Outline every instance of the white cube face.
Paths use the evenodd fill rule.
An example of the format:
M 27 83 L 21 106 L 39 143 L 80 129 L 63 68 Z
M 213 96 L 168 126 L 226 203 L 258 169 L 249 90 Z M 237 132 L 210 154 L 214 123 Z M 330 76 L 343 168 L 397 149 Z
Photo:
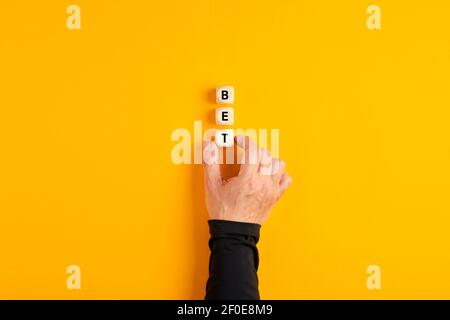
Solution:
M 221 125 L 233 125 L 234 123 L 234 109 L 231 107 L 224 107 L 222 108 L 218 108 L 217 107 L 215 116 L 216 120 L 216 124 Z
M 230 104 L 234 103 L 234 87 L 230 86 L 224 86 L 216 88 L 216 103 L 221 104 Z
M 216 144 L 220 147 L 232 147 L 234 144 L 234 130 L 232 129 L 227 129 L 223 130 L 217 130 L 215 136 L 215 140 Z

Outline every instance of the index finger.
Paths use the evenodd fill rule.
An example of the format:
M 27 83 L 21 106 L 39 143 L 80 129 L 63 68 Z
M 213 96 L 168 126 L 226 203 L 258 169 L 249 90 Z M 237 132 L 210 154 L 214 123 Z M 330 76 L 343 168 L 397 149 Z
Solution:
M 242 157 L 239 161 L 240 167 L 239 175 L 248 175 L 257 173 L 259 164 L 258 157 L 258 148 L 255 142 L 251 140 L 248 136 L 239 135 L 235 137 L 235 142 L 240 148 L 244 149 L 244 153 Z

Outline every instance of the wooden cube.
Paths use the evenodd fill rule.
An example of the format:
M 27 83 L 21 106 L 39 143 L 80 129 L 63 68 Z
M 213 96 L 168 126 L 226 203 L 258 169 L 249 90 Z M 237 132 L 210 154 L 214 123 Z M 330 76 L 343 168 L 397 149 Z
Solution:
M 221 104 L 230 104 L 234 103 L 234 87 L 230 86 L 223 86 L 216 88 L 216 103 Z
M 216 124 L 221 125 L 233 125 L 234 123 L 234 109 L 231 107 L 224 107 L 222 108 L 218 108 L 217 107 L 215 116 L 216 120 Z
M 217 130 L 215 136 L 215 141 L 218 147 L 232 147 L 234 144 L 234 130 L 232 129 L 225 129 L 223 130 Z

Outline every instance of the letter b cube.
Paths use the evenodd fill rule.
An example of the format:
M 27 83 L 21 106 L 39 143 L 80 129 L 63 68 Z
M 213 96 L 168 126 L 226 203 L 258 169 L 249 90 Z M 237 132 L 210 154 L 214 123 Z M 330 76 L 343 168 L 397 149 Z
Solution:
M 234 102 L 234 87 L 230 86 L 224 86 L 216 88 L 216 103 L 221 104 L 233 104 Z

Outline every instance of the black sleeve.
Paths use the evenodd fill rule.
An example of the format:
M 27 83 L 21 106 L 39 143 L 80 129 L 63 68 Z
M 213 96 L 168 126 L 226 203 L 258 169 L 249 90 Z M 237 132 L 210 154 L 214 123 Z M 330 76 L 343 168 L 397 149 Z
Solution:
M 258 281 L 257 272 L 259 261 L 258 251 L 256 245 L 259 239 L 260 225 L 256 224 L 219 220 L 209 220 L 210 236 L 209 245 L 211 252 L 209 263 L 209 277 L 206 287 L 206 295 L 205 299 L 209 300 L 222 299 L 250 299 L 254 300 L 259 299 Z

